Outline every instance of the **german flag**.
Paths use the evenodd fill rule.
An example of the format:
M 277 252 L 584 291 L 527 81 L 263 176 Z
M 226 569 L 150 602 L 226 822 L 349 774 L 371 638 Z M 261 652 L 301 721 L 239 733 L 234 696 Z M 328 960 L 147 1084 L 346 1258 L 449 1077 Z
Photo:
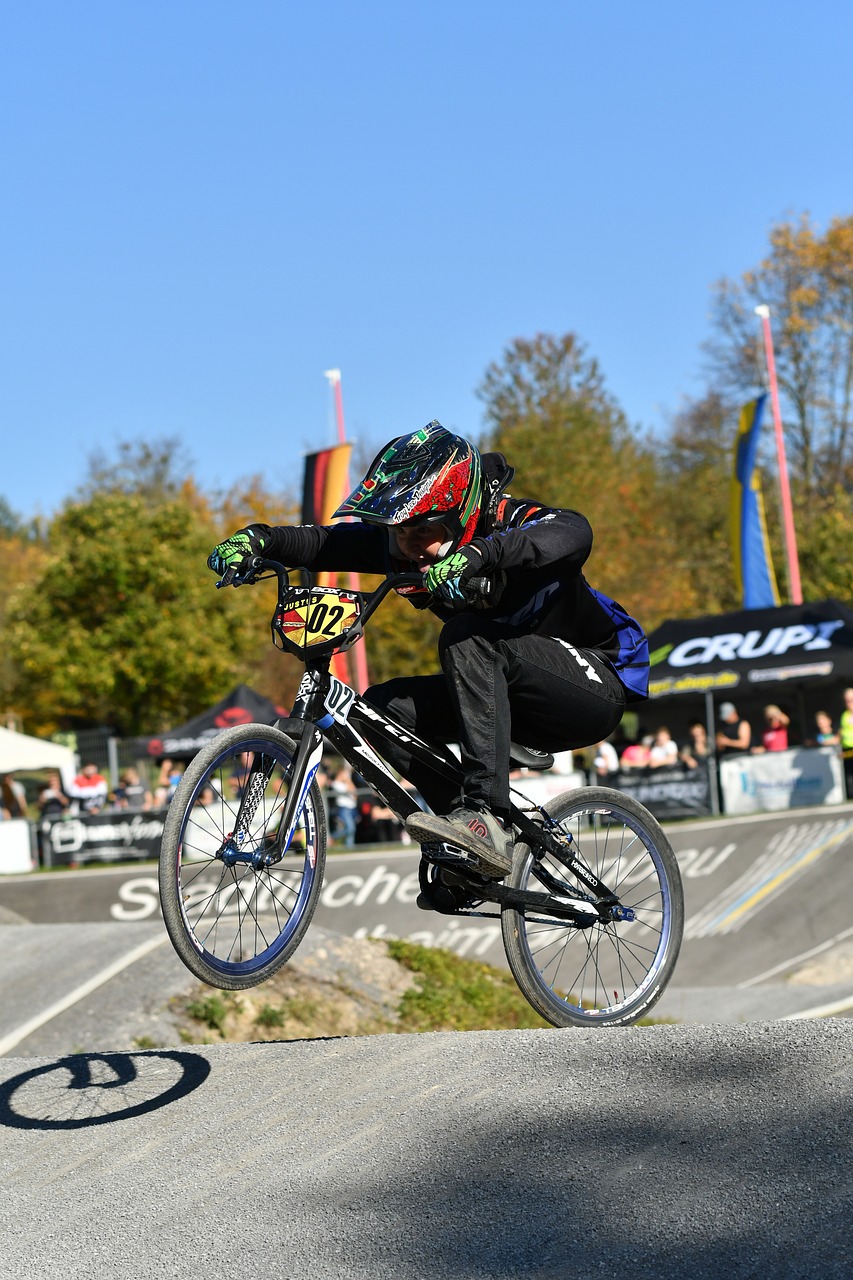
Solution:
M 329 524 L 333 514 L 347 494 L 349 465 L 352 448 L 351 444 L 345 443 L 306 456 L 304 474 L 301 519 L 302 524 Z

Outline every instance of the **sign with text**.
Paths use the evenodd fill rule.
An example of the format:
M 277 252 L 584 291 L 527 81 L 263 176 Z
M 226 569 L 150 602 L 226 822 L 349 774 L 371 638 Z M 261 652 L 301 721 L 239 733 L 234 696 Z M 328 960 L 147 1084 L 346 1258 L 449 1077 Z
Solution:
M 724 810 L 726 814 L 739 815 L 824 804 L 841 804 L 845 798 L 843 766 L 837 751 L 831 747 L 808 749 L 804 748 L 753 755 L 742 755 L 720 761 L 720 776 Z
M 150 860 L 158 858 L 167 809 L 142 812 L 127 811 L 86 815 L 40 822 L 39 833 L 42 858 L 44 866 L 81 865 L 90 862 L 108 862 L 135 859 Z
M 680 767 L 672 768 L 625 770 L 608 776 L 606 784 L 630 795 L 660 820 L 708 816 L 712 814 L 710 776 L 707 761 L 699 761 L 694 769 Z

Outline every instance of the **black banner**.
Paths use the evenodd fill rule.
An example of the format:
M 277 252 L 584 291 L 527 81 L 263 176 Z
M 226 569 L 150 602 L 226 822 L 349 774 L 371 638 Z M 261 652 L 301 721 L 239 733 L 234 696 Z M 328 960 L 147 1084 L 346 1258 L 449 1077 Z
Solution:
M 606 784 L 632 796 L 660 820 L 710 816 L 712 812 L 709 768 L 706 761 L 700 761 L 695 768 L 689 769 L 685 767 L 625 770 L 607 776 Z
M 39 840 L 41 859 L 43 866 L 74 866 L 94 862 L 113 862 L 131 860 L 154 860 L 158 858 L 167 809 L 143 812 L 119 811 L 64 818 L 39 823 Z

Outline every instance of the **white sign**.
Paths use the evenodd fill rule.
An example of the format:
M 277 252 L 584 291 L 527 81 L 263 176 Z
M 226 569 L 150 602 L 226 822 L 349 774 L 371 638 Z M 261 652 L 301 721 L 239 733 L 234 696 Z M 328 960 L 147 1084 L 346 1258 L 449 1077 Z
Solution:
M 30 823 L 25 819 L 13 819 L 0 822 L 0 874 L 9 874 L 32 871 L 33 867 L 31 848 Z
M 758 812 L 784 810 L 822 804 L 840 804 L 845 798 L 842 763 L 836 751 L 831 747 L 811 749 L 798 749 L 721 759 L 720 776 L 724 812 L 728 815 L 744 815 Z

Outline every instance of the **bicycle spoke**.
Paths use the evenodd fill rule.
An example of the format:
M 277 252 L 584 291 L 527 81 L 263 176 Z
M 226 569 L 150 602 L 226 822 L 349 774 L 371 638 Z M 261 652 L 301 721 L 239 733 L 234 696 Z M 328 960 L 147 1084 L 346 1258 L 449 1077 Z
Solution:
M 235 981 L 276 964 L 304 924 L 306 906 L 315 904 L 324 866 L 325 826 L 316 789 L 309 789 L 293 833 L 299 840 L 284 870 L 265 864 L 268 858 L 277 864 L 283 856 L 283 820 L 291 786 L 293 752 L 277 744 L 288 740 L 271 729 L 262 732 L 277 745 L 267 744 L 257 730 L 228 731 L 235 746 L 216 751 L 214 744 L 206 752 L 212 758 L 207 769 L 198 771 L 191 794 L 182 793 L 171 803 L 183 804 L 173 872 L 181 923 L 200 965 Z M 212 788 L 215 797 L 202 807 L 197 801 Z
M 592 788 L 559 798 L 545 809 L 557 826 L 554 835 L 565 840 L 579 864 L 590 870 L 617 902 L 612 915 L 608 907 L 596 921 L 540 923 L 520 908 L 504 914 L 504 943 L 513 973 L 531 1004 L 557 1025 L 631 1022 L 657 997 L 675 960 L 683 926 L 683 908 L 677 862 L 655 821 L 634 801 L 608 789 Z M 540 854 L 541 863 L 529 852 L 523 867 L 514 873 L 513 884 L 522 889 L 539 887 L 595 904 L 586 886 L 550 853 Z

